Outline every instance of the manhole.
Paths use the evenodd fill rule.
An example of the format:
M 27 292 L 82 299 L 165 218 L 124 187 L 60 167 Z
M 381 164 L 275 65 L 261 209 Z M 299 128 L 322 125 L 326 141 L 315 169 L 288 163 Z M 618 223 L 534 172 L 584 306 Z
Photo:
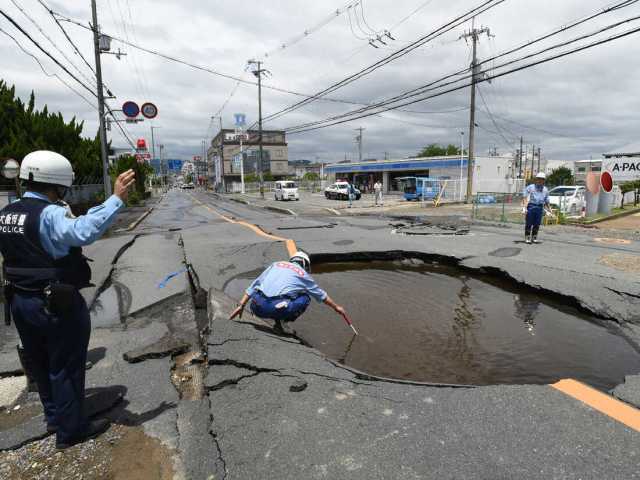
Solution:
M 595 242 L 609 244 L 626 245 L 631 244 L 631 241 L 626 239 L 617 238 L 597 237 L 593 239 Z
M 362 371 L 381 376 L 430 382 L 487 385 L 492 384 L 548 384 L 563 378 L 575 378 L 602 389 L 609 389 L 623 381 L 625 375 L 639 373 L 640 355 L 616 330 L 600 320 L 553 302 L 529 290 L 515 289 L 512 284 L 489 277 L 472 277 L 455 268 L 436 264 L 405 265 L 401 262 L 359 262 L 314 265 L 313 277 L 339 303 L 345 306 L 360 333 L 355 339 L 341 319 L 325 306 L 314 302 L 307 312 L 291 326 L 299 336 L 332 358 Z M 231 297 L 239 298 L 256 271 L 230 281 L 225 290 Z

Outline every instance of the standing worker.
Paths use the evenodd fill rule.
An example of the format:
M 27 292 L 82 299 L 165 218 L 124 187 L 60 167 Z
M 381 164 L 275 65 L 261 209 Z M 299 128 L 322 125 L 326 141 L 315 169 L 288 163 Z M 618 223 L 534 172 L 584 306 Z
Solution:
M 355 189 L 353 184 L 352 181 L 348 181 L 347 188 L 348 199 L 349 203 L 348 208 L 352 208 L 352 205 L 355 194 Z
M 378 179 L 374 184 L 375 206 L 379 205 L 378 204 L 382 205 L 383 204 L 382 197 L 382 185 Z
M 0 211 L 0 251 L 3 257 L 3 272 L 7 305 L 5 312 L 14 319 L 30 370 L 37 384 L 49 433 L 56 433 L 56 448 L 64 449 L 98 435 L 109 428 L 108 420 L 89 421 L 84 413 L 85 369 L 90 332 L 90 320 L 88 308 L 78 290 L 90 285 L 91 269 L 80 247 L 92 243 L 102 235 L 111 224 L 127 197 L 129 188 L 136 179 L 132 170 L 122 173 L 115 182 L 113 195 L 102 204 L 91 209 L 83 216 L 73 219 L 61 202 L 74 179 L 73 169 L 69 161 L 60 154 L 49 151 L 36 151 L 27 155 L 22 162 L 19 177 L 23 181 L 25 194 L 20 200 L 10 204 Z
M 230 314 L 230 318 L 241 317 L 247 303 L 251 300 L 250 308 L 253 314 L 260 318 L 276 320 L 275 330 L 283 332 L 282 322 L 292 322 L 305 312 L 310 303 L 310 297 L 329 306 L 342 316 L 356 333 L 347 316 L 344 308 L 334 302 L 325 291 L 319 287 L 309 273 L 310 269 L 310 259 L 306 253 L 298 251 L 287 261 L 276 262 L 271 265 L 249 286 L 236 309 Z
M 525 227 L 525 241 L 527 244 L 538 243 L 537 238 L 539 229 L 545 210 L 549 208 L 549 192 L 545 184 L 546 177 L 545 173 L 541 172 L 535 176 L 534 183 L 529 185 L 524 189 L 522 202 L 523 212 L 526 216 Z

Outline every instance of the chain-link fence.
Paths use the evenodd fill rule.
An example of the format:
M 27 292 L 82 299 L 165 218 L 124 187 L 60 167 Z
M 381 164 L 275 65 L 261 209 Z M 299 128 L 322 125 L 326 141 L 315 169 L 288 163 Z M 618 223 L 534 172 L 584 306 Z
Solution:
M 515 223 L 520 224 L 524 223 L 524 216 L 522 212 L 522 205 L 523 195 L 520 193 L 508 193 L 480 192 L 475 195 L 473 206 L 473 219 L 478 220 L 491 221 L 505 223 Z

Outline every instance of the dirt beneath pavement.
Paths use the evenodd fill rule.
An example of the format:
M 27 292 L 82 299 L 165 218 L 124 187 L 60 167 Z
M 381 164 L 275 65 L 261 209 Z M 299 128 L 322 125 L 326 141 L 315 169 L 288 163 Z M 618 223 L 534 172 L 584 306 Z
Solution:
M 50 436 L 42 440 L 31 443 L 15 451 L 0 452 L 0 478 L 11 480 L 20 480 L 24 479 L 45 480 L 169 480 L 173 478 L 172 453 L 157 440 L 146 435 L 141 427 L 128 427 L 114 424 L 106 433 L 97 438 L 63 451 L 56 451 L 55 446 L 55 436 Z

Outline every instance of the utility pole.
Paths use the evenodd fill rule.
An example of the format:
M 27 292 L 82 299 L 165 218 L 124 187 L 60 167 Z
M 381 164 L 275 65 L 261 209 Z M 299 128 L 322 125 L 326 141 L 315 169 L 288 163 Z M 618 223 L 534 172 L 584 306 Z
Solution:
M 532 145 L 532 162 L 531 167 L 532 177 L 535 176 L 534 169 L 535 171 L 535 166 L 534 161 L 535 163 L 535 158 L 536 150 L 535 145 Z
M 477 43 L 481 34 L 486 33 L 489 38 L 491 36 L 490 29 L 482 26 L 479 30 L 475 28 L 475 17 L 473 17 L 471 30 L 465 33 L 460 37 L 466 40 L 471 37 L 472 43 L 472 58 L 471 69 L 472 73 L 471 90 L 470 111 L 469 130 L 468 153 L 467 184 L 466 203 L 472 203 L 473 189 L 474 162 L 475 132 L 475 114 L 476 92 L 476 85 L 478 81 L 479 66 L 477 60 Z
M 354 129 L 359 132 L 358 136 L 356 138 L 357 144 L 358 142 L 359 160 L 361 163 L 362 159 L 362 155 L 363 135 L 363 131 L 366 130 L 362 127 L 361 127 L 357 129 Z
M 523 145 L 523 138 L 521 135 L 520 140 L 520 148 L 518 154 L 519 171 L 518 178 L 522 178 L 522 172 L 523 174 L 522 165 Z
M 152 149 L 152 158 L 155 162 L 156 159 L 155 144 L 154 134 L 154 130 L 157 129 L 161 128 L 162 127 L 152 126 L 149 128 L 151 129 Z M 162 170 L 160 167 L 160 174 L 162 174 Z
M 538 172 L 540 171 L 541 161 L 541 149 L 542 148 L 538 147 L 537 155 L 538 159 L 538 169 L 537 167 Z
M 258 136 L 259 148 L 259 156 L 258 167 L 260 191 L 261 198 L 264 199 L 263 163 L 263 141 L 262 118 L 262 112 L 261 81 L 263 73 L 270 73 L 266 70 L 261 68 L 263 62 L 254 60 L 249 60 L 248 63 L 257 65 L 257 69 L 252 72 L 258 78 L 258 126 L 259 132 Z
M 107 140 L 105 122 L 105 115 L 104 98 L 101 65 L 99 36 L 99 29 L 98 25 L 96 0 L 91 0 L 93 29 L 95 62 L 97 83 L 98 110 L 99 114 L 99 133 L 101 148 L 101 156 L 103 171 L 103 176 L 105 199 L 111 196 L 112 192 L 111 180 L 108 170 L 108 163 Z

